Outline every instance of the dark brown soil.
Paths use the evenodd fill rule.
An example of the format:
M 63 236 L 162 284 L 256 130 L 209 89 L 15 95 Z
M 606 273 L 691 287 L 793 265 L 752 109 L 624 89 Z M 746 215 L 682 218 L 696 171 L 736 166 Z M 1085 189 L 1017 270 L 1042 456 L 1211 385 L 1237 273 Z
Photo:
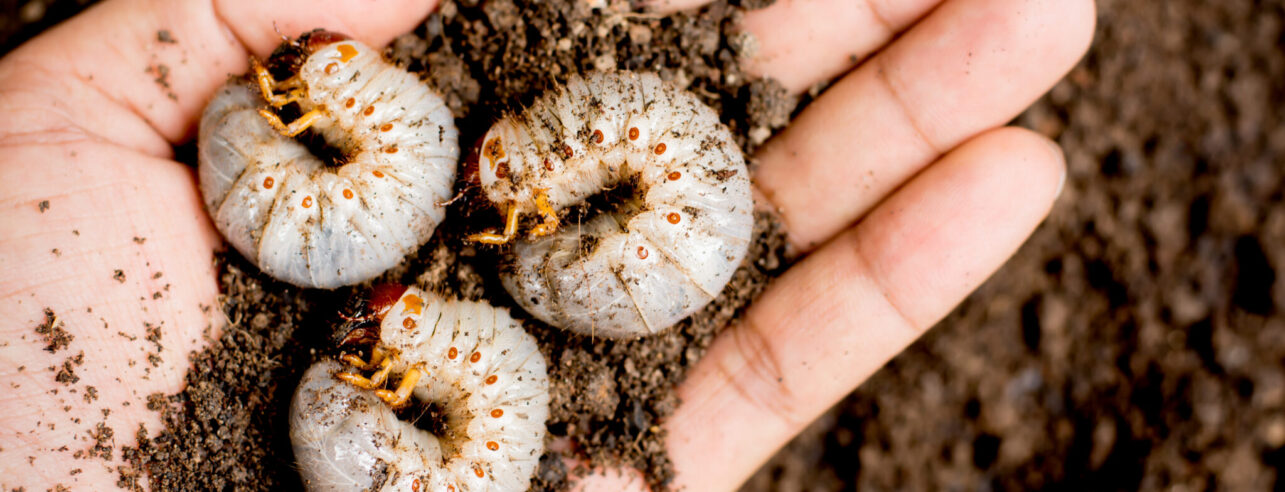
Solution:
M 1067 150 L 1070 170 L 1068 186 L 1049 219 L 1008 265 L 942 323 L 784 449 L 742 489 L 746 491 L 859 490 L 1281 490 L 1285 448 L 1285 287 L 1276 269 L 1285 267 L 1285 210 L 1282 165 L 1285 161 L 1285 1 L 1169 1 L 1099 0 L 1099 26 L 1092 52 L 1071 75 L 1017 121 L 1058 140 Z

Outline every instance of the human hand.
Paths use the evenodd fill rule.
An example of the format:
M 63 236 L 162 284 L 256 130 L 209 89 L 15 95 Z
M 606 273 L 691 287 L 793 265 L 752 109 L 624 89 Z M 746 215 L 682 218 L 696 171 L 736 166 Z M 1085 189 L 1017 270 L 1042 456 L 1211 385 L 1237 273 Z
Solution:
M 247 71 L 249 53 L 264 57 L 281 41 L 275 31 L 293 35 L 324 25 L 375 46 L 381 46 L 419 23 L 436 4 L 418 0 L 387 1 L 375 10 L 367 2 L 226 0 L 222 1 L 118 0 L 102 3 L 20 47 L 0 61 L 0 275 L 0 367 L 6 391 L 0 398 L 0 486 L 44 491 L 60 484 L 76 489 L 108 490 L 117 482 L 118 446 L 131 445 L 141 423 L 154 435 L 161 428 L 158 413 L 146 409 L 148 394 L 177 392 L 190 365 L 187 354 L 204 346 L 203 330 L 220 322 L 215 312 L 217 288 L 211 254 L 222 242 L 202 207 L 192 169 L 173 160 L 173 145 L 192 138 L 202 106 L 229 75 Z M 45 320 L 45 307 L 57 315 L 58 325 L 75 339 L 53 354 L 34 329 Z
M 792 246 L 807 256 L 774 282 L 738 322 L 723 332 L 677 390 L 682 402 L 665 424 L 678 487 L 696 491 L 734 490 L 777 450 L 824 411 L 845 396 L 946 314 L 1006 261 L 1047 214 L 1063 183 L 1066 165 L 1057 145 L 1030 131 L 1003 126 L 1054 85 L 1087 50 L 1096 20 L 1092 0 L 778 0 L 773 6 L 746 14 L 745 28 L 759 38 L 760 54 L 751 67 L 797 92 L 847 72 L 756 154 L 760 165 L 753 180 L 768 204 L 780 211 Z M 582 490 L 635 490 L 645 488 L 636 474 L 606 471 L 579 482 Z M 657 0 L 663 9 L 691 8 L 709 0 Z
M 758 188 L 781 210 L 793 244 L 809 256 L 778 280 L 740 323 L 726 331 L 680 389 L 684 403 L 667 423 L 679 483 L 694 491 L 734 488 L 779 446 L 934 323 L 1005 260 L 1047 212 L 1063 172 L 1060 153 L 1041 138 L 1023 130 L 996 129 L 1050 87 L 1084 51 L 1094 22 L 1090 0 L 915 0 L 879 5 L 827 0 L 807 5 L 781 0 L 774 8 L 747 16 L 747 27 L 762 40 L 759 72 L 776 77 L 796 91 L 850 68 L 850 57 L 878 53 L 830 89 L 759 154 Z M 210 257 L 220 240 L 203 213 L 190 170 L 171 160 L 171 145 L 190 137 L 203 102 L 228 74 L 245 72 L 247 50 L 262 56 L 278 42 L 271 25 L 290 35 L 317 26 L 334 27 L 375 46 L 412 27 L 432 5 L 371 9 L 340 5 L 304 7 L 230 0 L 216 5 L 110 1 L 33 41 L 0 61 L 0 129 L 0 202 L 10 208 L 0 226 L 0 311 L 9 315 L 0 330 L 8 344 L 0 347 L 0 371 L 16 387 L 2 400 L 0 464 L 17 485 L 112 484 L 116 476 L 102 461 L 70 461 L 100 421 L 117 430 L 115 445 L 128 444 L 139 423 L 158 429 L 157 416 L 144 408 L 147 394 L 176 391 L 188 366 L 184 354 L 199 347 L 216 291 Z M 33 330 L 50 307 L 75 340 L 52 356 Z M 55 383 L 49 370 L 84 350 L 76 384 Z M 164 348 L 155 368 L 145 360 L 158 349 L 146 339 L 145 322 L 160 326 Z M 169 89 L 156 83 L 161 65 L 169 68 Z M 809 32 L 777 28 L 812 19 Z M 160 30 L 170 31 L 178 44 L 159 42 Z M 99 400 L 82 399 L 88 386 L 96 386 Z M 604 484 L 602 477 L 581 483 L 589 488 Z

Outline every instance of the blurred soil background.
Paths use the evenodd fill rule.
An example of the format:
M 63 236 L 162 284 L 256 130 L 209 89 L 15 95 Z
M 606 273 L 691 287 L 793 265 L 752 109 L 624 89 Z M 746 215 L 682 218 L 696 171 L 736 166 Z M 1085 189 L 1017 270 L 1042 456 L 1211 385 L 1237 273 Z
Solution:
M 1278 469 L 1285 464 L 1285 291 L 1274 267 L 1285 264 L 1285 208 L 1281 187 L 1285 136 L 1285 0 L 1174 0 L 1170 1 L 1100 0 L 1096 41 L 1084 62 L 1016 122 L 1058 140 L 1067 149 L 1069 181 L 1051 216 L 1011 262 L 944 321 L 786 447 L 742 488 L 747 491 L 1067 489 L 1072 490 L 1264 490 L 1278 488 Z M 91 0 L 0 1 L 0 54 L 84 8 Z
M 1282 201 L 1282 167 L 1285 163 L 1285 30 L 1285 1 L 1181 0 L 1168 1 L 1098 0 L 1098 30 L 1090 53 L 1072 73 L 1016 122 L 1060 141 L 1068 154 L 1069 180 L 1051 215 L 1014 259 L 939 325 L 822 418 L 765 466 L 743 490 L 1264 490 L 1284 488 L 1278 472 L 1285 461 L 1285 280 L 1274 270 L 1285 266 L 1285 205 Z

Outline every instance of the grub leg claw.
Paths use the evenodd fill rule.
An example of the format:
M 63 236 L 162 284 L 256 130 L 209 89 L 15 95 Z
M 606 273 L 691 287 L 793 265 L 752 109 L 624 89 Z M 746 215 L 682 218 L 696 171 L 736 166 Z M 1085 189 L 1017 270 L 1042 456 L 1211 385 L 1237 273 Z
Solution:
M 378 397 L 393 408 L 401 408 L 408 402 L 415 387 L 424 374 L 424 368 L 425 364 L 421 362 L 417 364 L 409 371 L 404 375 L 396 390 L 379 389 L 375 392 Z
M 389 356 L 382 359 L 379 363 L 380 369 L 369 378 L 353 373 L 345 372 L 335 373 L 337 378 L 363 389 L 374 389 L 382 387 L 395 361 L 395 357 Z M 356 359 L 360 362 L 360 357 Z M 371 365 L 374 365 L 373 359 Z
M 300 134 L 325 114 L 319 109 L 314 109 L 304 114 L 287 125 L 281 120 L 279 116 L 266 109 L 260 109 L 259 114 L 268 121 L 271 126 L 283 135 L 290 137 L 294 137 Z
M 276 108 L 301 100 L 304 94 L 301 83 L 296 76 L 284 81 L 277 81 L 263 64 L 256 58 L 251 58 L 251 68 L 263 98 L 271 105 Z M 286 94 L 282 95 L 276 93 L 277 88 L 287 90 Z
M 535 201 L 538 211 L 542 217 L 543 221 L 532 230 L 533 237 L 542 237 L 550 234 L 556 231 L 559 226 L 559 222 L 558 215 L 555 209 L 550 205 L 548 200 L 547 189 L 537 189 L 535 192 Z
M 372 370 L 380 365 L 380 363 L 386 359 L 386 354 L 381 350 L 377 348 L 372 350 L 370 362 L 362 360 L 360 356 L 353 354 L 348 354 L 341 357 L 343 361 L 358 368 L 363 371 Z
M 479 233 L 470 235 L 467 239 L 472 242 L 476 242 L 486 244 L 505 244 L 516 238 L 518 223 L 521 215 L 518 207 L 514 205 L 510 205 L 507 210 L 505 228 L 502 234 L 490 233 Z

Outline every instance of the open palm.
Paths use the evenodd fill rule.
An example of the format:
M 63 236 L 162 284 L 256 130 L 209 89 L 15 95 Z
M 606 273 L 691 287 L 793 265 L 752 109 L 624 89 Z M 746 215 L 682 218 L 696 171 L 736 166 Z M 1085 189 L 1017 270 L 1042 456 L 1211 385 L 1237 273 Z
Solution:
M 666 423 L 679 484 L 696 491 L 733 489 L 779 447 L 932 325 L 1004 262 L 1046 214 L 1065 174 L 1060 150 L 1045 138 L 1003 125 L 1053 85 L 1086 50 L 1095 20 L 1092 0 L 780 0 L 770 8 L 746 15 L 746 27 L 761 40 L 754 68 L 797 91 L 848 72 L 757 154 L 761 204 L 779 209 L 794 248 L 808 255 L 775 283 L 736 325 L 725 331 L 679 389 L 684 403 Z M 4 486 L 105 488 L 116 482 L 114 467 L 71 459 L 73 452 L 90 447 L 98 423 L 117 429 L 114 445 L 129 445 L 139 424 L 158 429 L 158 416 L 145 408 L 148 394 L 177 392 L 188 365 L 187 352 L 201 348 L 217 293 L 211 257 L 221 240 L 202 209 L 192 170 L 172 160 L 172 146 L 191 137 L 202 105 L 228 75 L 246 71 L 248 54 L 265 55 L 280 41 L 274 28 L 289 35 L 324 26 L 377 46 L 412 28 L 435 6 L 432 1 L 396 0 L 372 8 L 364 2 L 111 0 L 33 40 L 0 61 L 0 373 L 9 389 L 0 398 L 0 470 Z M 33 328 L 46 320 L 46 307 L 72 339 L 66 347 L 53 347 Z M 622 476 L 610 474 L 581 482 L 587 488 L 615 490 Z M 703 0 L 671 0 L 662 9 L 692 8 Z

